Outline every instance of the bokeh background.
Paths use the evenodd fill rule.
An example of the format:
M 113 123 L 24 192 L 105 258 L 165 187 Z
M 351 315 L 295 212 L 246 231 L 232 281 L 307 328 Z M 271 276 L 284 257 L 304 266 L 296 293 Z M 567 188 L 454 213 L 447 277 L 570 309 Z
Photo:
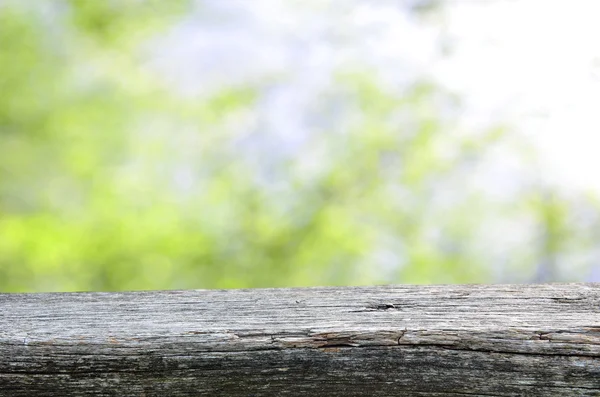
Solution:
M 600 87 L 599 7 L 595 1 L 475 0 L 195 0 L 0 0 L 0 290 L 6 292 L 261 287 L 398 283 L 472 283 L 574 281 L 600 281 L 599 121 Z

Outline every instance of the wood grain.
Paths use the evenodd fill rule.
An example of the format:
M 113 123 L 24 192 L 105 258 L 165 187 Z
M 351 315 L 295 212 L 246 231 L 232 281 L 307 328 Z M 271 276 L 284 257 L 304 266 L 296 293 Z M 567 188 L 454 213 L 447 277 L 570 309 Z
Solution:
M 600 284 L 547 284 L 539 285 L 486 285 L 396 286 L 283 289 L 166 291 L 146 292 L 19 294 L 0 294 L 0 396 L 347 396 L 600 396 Z

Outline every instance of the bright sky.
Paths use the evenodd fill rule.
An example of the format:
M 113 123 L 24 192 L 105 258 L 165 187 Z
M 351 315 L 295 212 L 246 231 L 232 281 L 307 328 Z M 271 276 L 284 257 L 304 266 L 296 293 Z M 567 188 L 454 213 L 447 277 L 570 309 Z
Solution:
M 456 0 L 449 9 L 447 31 L 456 38 L 456 51 L 449 61 L 443 63 L 435 73 L 452 87 L 464 92 L 478 114 L 513 115 L 522 133 L 530 137 L 541 153 L 544 177 L 548 182 L 561 184 L 580 189 L 593 189 L 600 194 L 600 178 L 597 174 L 600 169 L 600 59 L 600 0 L 502 0 L 476 1 Z
M 593 189 L 600 194 L 600 178 L 596 177 L 596 169 L 600 169 L 600 92 L 600 0 L 444 0 L 448 10 L 441 35 L 452 37 L 453 54 L 445 58 L 436 57 L 436 39 L 440 37 L 439 24 L 416 24 L 393 2 L 371 2 L 343 0 L 315 1 L 301 4 L 282 3 L 278 0 L 263 0 L 254 2 L 209 0 L 165 42 L 170 54 L 160 58 L 167 68 L 177 70 L 171 75 L 187 90 L 236 79 L 256 81 L 269 74 L 286 75 L 286 87 L 273 95 L 268 114 L 281 115 L 280 121 L 272 120 L 272 130 L 294 132 L 288 109 L 295 109 L 311 99 L 330 78 L 331 71 L 340 63 L 367 62 L 375 64 L 385 80 L 388 75 L 391 81 L 416 75 L 425 72 L 440 80 L 462 96 L 468 103 L 471 117 L 481 125 L 510 121 L 533 142 L 541 154 L 542 176 L 548 183 L 556 183 L 579 189 Z M 331 37 L 343 38 L 335 42 L 326 41 Z

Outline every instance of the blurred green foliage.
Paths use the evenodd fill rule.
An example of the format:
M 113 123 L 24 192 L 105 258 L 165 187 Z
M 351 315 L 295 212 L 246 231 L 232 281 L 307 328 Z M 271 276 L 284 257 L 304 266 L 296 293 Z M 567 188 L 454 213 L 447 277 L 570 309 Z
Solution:
M 260 86 L 227 87 L 201 100 L 180 99 L 144 67 L 138 49 L 143 42 L 174 24 L 187 8 L 184 1 L 157 1 L 133 2 L 72 0 L 46 7 L 52 18 L 37 8 L 7 2 L 0 10 L 0 291 L 110 290 L 364 284 L 390 282 L 493 282 L 483 249 L 475 244 L 482 220 L 497 208 L 478 192 L 447 196 L 461 180 L 469 179 L 473 163 L 506 139 L 506 129 L 496 128 L 474 134 L 462 132 L 454 120 L 443 117 L 446 108 L 458 106 L 455 97 L 427 82 L 418 80 L 406 90 L 388 89 L 370 70 L 340 71 L 335 86 L 354 107 L 356 116 L 349 128 L 326 130 L 312 136 L 295 154 L 268 167 L 261 155 L 242 155 L 235 126 L 256 111 L 262 94 Z M 532 205 L 553 236 L 565 235 L 565 209 L 557 202 L 544 202 Z M 548 251 L 557 251 L 558 239 L 548 239 Z

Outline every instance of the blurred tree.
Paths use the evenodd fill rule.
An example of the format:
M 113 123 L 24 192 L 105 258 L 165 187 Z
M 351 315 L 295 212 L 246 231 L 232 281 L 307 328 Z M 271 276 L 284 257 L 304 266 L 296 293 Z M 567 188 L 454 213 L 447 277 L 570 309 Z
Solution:
M 231 85 L 192 99 L 180 96 L 145 66 L 144 44 L 177 22 L 189 5 L 186 1 L 102 2 L 72 0 L 49 2 L 43 7 L 14 1 L 0 7 L 0 164 L 0 289 L 7 291 L 150 289 L 160 288 L 241 287 L 389 282 L 492 282 L 484 224 L 497 211 L 506 215 L 510 211 L 472 186 L 474 171 L 490 151 L 508 142 L 506 127 L 467 132 L 457 117 L 458 99 L 429 81 L 415 81 L 404 88 L 390 87 L 370 67 L 337 68 L 331 86 L 318 94 L 310 108 L 296 110 L 309 120 L 318 120 L 322 112 L 334 114 L 290 154 L 277 154 L 277 144 L 260 134 L 259 115 L 272 80 Z M 563 235 L 562 204 L 538 202 L 528 214 L 539 211 L 551 236 Z M 553 252 L 561 249 L 553 236 L 547 248 Z M 533 268 L 533 259 L 518 263 Z
M 50 2 L 41 7 L 37 3 L 4 2 L 0 11 L 0 153 L 0 286 L 7 290 L 56 289 L 115 288 L 114 284 L 106 283 L 97 275 L 117 268 L 117 263 L 106 269 L 93 268 L 99 254 L 93 248 L 87 252 L 86 244 L 92 241 L 102 244 L 102 232 L 94 233 L 95 223 L 104 223 L 103 216 L 116 216 L 117 222 L 111 226 L 118 229 L 118 214 L 112 212 L 122 204 L 115 200 L 114 179 L 127 151 L 128 131 L 142 116 L 148 94 L 140 94 L 141 82 L 124 47 L 116 47 L 117 36 L 133 46 L 130 35 L 138 37 L 150 18 L 130 18 L 126 28 L 114 29 L 106 24 L 119 24 L 106 12 L 110 8 L 115 9 L 117 4 L 103 3 L 92 9 L 91 2 L 72 2 L 71 7 L 63 8 L 70 3 Z M 150 3 L 137 3 L 137 10 L 131 6 L 118 8 L 141 17 L 137 12 L 150 7 Z M 90 47 L 88 38 L 100 38 L 107 42 Z M 155 11 L 149 14 L 154 21 L 166 16 Z M 102 36 L 109 32 L 116 35 L 111 38 Z M 112 56 L 110 51 L 118 51 L 119 57 Z

